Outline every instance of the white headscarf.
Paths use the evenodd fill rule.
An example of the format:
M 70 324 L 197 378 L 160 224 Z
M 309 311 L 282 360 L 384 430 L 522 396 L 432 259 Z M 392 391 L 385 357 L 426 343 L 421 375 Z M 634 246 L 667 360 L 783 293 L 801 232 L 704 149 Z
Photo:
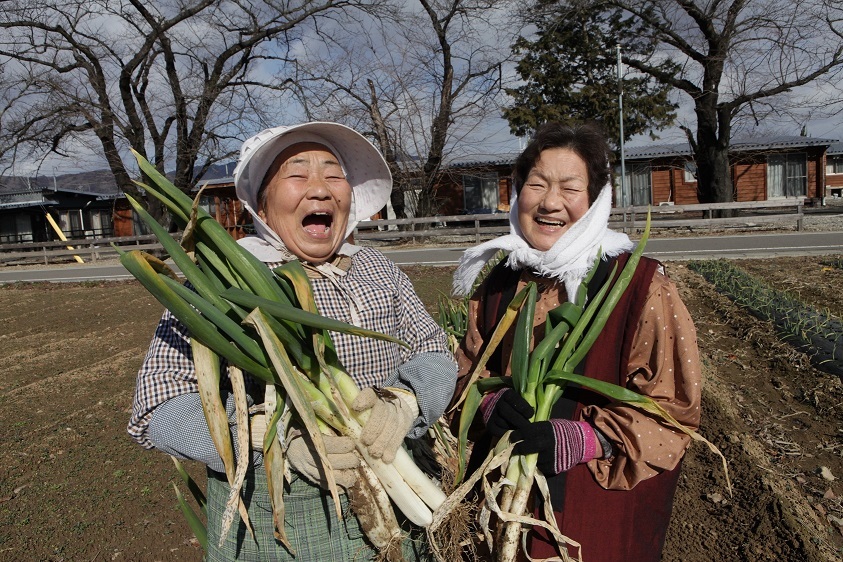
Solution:
M 532 247 L 523 236 L 518 219 L 518 208 L 517 191 L 513 190 L 510 213 L 510 234 L 481 244 L 465 251 L 454 275 L 453 293 L 458 296 L 467 295 L 484 265 L 500 250 L 508 251 L 507 266 L 513 269 L 529 269 L 542 276 L 556 279 L 564 283 L 569 299 L 575 298 L 577 288 L 598 257 L 598 251 L 602 258 L 610 258 L 634 249 L 635 245 L 626 234 L 610 230 L 608 224 L 611 208 L 612 184 L 607 184 L 602 189 L 588 211 L 578 220 L 546 251 L 540 251 Z

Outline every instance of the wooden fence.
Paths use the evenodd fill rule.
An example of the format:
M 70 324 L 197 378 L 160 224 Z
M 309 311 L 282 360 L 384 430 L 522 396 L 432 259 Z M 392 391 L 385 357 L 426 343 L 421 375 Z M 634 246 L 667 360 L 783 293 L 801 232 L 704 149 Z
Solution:
M 697 230 L 729 226 L 755 226 L 760 224 L 781 223 L 795 224 L 798 231 L 803 230 L 804 208 L 804 199 L 794 200 L 683 205 L 638 206 L 612 209 L 609 221 L 610 228 L 628 233 L 643 229 L 648 211 L 652 213 L 652 228 L 687 228 Z M 440 216 L 429 218 L 379 220 L 365 221 L 359 225 L 354 234 L 355 240 L 393 240 L 419 238 L 465 237 L 476 243 L 485 238 L 509 232 L 509 213 L 495 213 L 491 214 Z M 714 211 L 728 210 L 733 216 L 714 218 Z
M 612 209 L 610 217 L 610 228 L 629 233 L 643 229 L 648 211 L 652 212 L 652 228 L 682 228 L 697 231 L 722 227 L 752 227 L 763 224 L 795 224 L 797 230 L 803 230 L 804 210 L 804 199 L 797 200 L 683 205 L 640 206 Z M 423 239 L 430 241 L 452 241 L 471 244 L 509 232 L 509 213 L 440 216 L 424 218 L 363 221 L 355 230 L 353 235 L 355 242 L 376 241 L 385 244 Z M 154 235 L 104 238 L 0 245 L 0 265 L 39 263 L 45 264 L 65 262 L 76 258 L 93 263 L 103 259 L 112 259 L 118 255 L 112 244 L 128 250 L 137 249 L 157 252 L 161 247 Z M 714 218 L 714 211 L 727 210 L 734 216 L 726 218 Z

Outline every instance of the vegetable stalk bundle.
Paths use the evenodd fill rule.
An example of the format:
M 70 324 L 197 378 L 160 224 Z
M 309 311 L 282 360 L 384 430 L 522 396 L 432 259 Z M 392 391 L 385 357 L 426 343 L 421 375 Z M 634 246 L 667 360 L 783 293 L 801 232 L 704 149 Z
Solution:
M 357 484 L 349 492 L 355 498 L 352 504 L 366 510 L 369 526 L 363 525 L 371 541 L 389 559 L 400 559 L 400 531 L 392 503 L 412 522 L 425 528 L 432 522 L 432 513 L 445 499 L 443 491 L 420 470 L 402 447 L 390 465 L 371 457 L 358 439 L 369 412 L 355 412 L 349 406 L 360 390 L 338 360 L 328 330 L 406 344 L 388 335 L 360 328 L 319 315 L 306 272 L 297 260 L 271 270 L 238 244 L 205 210 L 174 186 L 139 154 L 135 153 L 141 168 L 153 185 L 139 184 L 146 192 L 161 201 L 184 232 L 180 244 L 133 199 L 129 199 L 136 212 L 150 228 L 193 289 L 186 287 L 163 261 L 139 251 L 121 252 L 120 262 L 189 330 L 200 395 L 212 438 L 223 461 L 231 488 L 220 537 L 224 541 L 237 510 L 248 528 L 253 532 L 239 493 L 248 467 L 249 423 L 243 371 L 266 384 L 264 408 L 267 429 L 262 447 L 272 502 L 276 538 L 292 550 L 284 531 L 283 478 L 288 469 L 279 431 L 286 432 L 294 418 L 309 436 L 319 455 L 337 512 L 341 513 L 338 489 L 323 444 L 322 433 L 337 433 L 354 438 L 362 460 Z M 239 458 L 236 462 L 226 412 L 220 394 L 221 358 L 227 362 L 236 405 Z

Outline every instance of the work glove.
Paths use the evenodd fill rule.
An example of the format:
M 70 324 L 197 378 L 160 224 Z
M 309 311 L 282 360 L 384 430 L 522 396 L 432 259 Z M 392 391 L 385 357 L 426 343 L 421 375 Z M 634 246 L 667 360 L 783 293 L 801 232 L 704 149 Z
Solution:
M 553 420 L 531 423 L 517 429 L 510 435 L 510 441 L 516 444 L 513 450 L 515 454 L 523 455 L 538 453 L 537 467 L 544 475 L 554 475 L 567 471 L 578 464 L 587 462 L 595 458 L 597 449 L 597 437 L 595 431 L 588 422 L 579 422 L 563 419 L 551 419 Z
M 360 442 L 367 447 L 369 453 L 372 457 L 380 459 L 387 464 L 393 462 L 398 449 L 419 415 L 419 410 L 415 395 L 408 391 L 392 387 L 382 388 L 369 387 L 361 391 L 352 403 L 352 409 L 357 412 L 371 411 L 360 436 Z
M 527 426 L 531 423 L 530 418 L 534 415 L 534 410 L 518 392 L 511 388 L 505 388 L 493 393 L 487 394 L 481 403 L 480 408 L 485 426 L 488 432 L 496 437 L 500 437 L 508 431 Z
M 335 480 L 338 485 L 345 489 L 351 488 L 356 482 L 358 475 L 357 468 L 361 465 L 362 460 L 356 451 L 354 441 L 349 437 L 322 434 L 327 456 L 328 464 L 332 467 Z M 298 432 L 290 438 L 286 453 L 287 459 L 295 470 L 312 483 L 326 489 L 328 485 L 322 464 L 318 459 L 315 448 L 309 438 Z
M 264 438 L 267 430 L 266 417 L 264 413 L 259 413 L 256 415 L 250 416 L 249 420 L 251 449 L 258 451 L 262 451 Z

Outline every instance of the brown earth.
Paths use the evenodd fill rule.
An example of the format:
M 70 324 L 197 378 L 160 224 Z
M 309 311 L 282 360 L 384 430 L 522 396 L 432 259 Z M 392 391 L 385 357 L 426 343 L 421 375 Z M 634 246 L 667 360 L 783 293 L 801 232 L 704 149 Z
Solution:
M 0 526 L 0 560 L 121 560 L 128 561 L 201 560 L 201 553 L 178 508 L 171 483 L 180 483 L 168 457 L 140 449 L 125 435 L 135 376 L 162 308 L 135 282 L 119 283 L 15 285 L 0 287 L 0 341 L 5 367 L 0 377 Z M 749 561 L 813 562 L 843 560 L 843 485 L 835 479 L 843 476 L 843 388 L 839 379 L 811 368 L 806 358 L 777 341 L 770 326 L 744 313 L 680 261 L 667 264 L 697 325 L 705 372 L 703 432 L 726 456 L 733 491 L 730 495 L 720 460 L 703 445 L 695 443 L 686 457 L 663 560 L 672 562 Z M 808 257 L 738 261 L 740 266 L 840 318 L 843 314 L 839 291 L 843 284 L 843 270 L 826 266 L 830 258 Z M 439 291 L 447 291 L 451 269 L 407 268 L 425 301 L 433 306 Z M 202 466 L 189 464 L 189 471 L 204 484 Z

